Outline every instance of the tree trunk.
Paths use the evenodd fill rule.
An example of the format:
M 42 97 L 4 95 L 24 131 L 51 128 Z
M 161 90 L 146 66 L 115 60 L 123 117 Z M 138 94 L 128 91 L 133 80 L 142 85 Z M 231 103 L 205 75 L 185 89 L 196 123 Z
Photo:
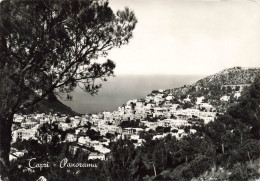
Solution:
M 250 157 L 249 151 L 247 151 L 248 156 L 250 163 L 251 167 L 253 165 L 252 162 L 251 158 Z
M 224 143 L 222 143 L 222 151 L 223 155 L 225 152 L 224 147 Z
M 157 175 L 156 168 L 153 162 L 154 174 L 156 177 Z
M 8 181 L 9 179 L 9 169 L 10 163 L 9 161 L 10 145 L 12 137 L 11 136 L 11 128 L 13 119 L 13 115 L 6 118 L 0 116 L 0 180 Z
M 242 145 L 243 140 L 243 136 L 241 132 L 240 135 L 240 141 Z

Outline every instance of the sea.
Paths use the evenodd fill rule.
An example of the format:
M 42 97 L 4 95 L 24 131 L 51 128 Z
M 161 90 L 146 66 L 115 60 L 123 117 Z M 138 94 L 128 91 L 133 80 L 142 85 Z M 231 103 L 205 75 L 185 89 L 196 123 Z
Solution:
M 154 90 L 163 89 L 171 89 L 194 83 L 204 77 L 204 75 L 116 75 L 118 76 L 108 78 L 108 81 L 102 82 L 102 86 L 99 91 L 98 94 L 93 96 L 85 92 L 78 87 L 72 92 L 68 95 L 72 95 L 72 100 L 66 100 L 66 95 L 64 99 L 60 99 L 64 104 L 70 107 L 74 111 L 82 114 L 95 113 L 106 111 L 113 111 L 124 104 L 129 100 L 143 98 Z

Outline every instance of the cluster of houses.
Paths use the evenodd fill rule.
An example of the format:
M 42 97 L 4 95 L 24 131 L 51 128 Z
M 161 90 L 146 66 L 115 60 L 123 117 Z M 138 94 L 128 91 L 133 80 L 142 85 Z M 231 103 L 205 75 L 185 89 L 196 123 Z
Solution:
M 222 85 L 221 89 L 223 90 L 223 88 L 227 89 L 229 88 L 231 92 L 232 93 L 228 93 L 224 95 L 220 98 L 220 101 L 225 102 L 229 102 L 231 98 L 232 95 L 234 99 L 238 99 L 241 95 L 242 90 L 246 87 L 248 87 L 252 84 L 237 84 L 235 85 Z
M 77 144 L 71 147 L 71 151 L 75 152 L 79 149 L 84 150 L 89 153 L 89 159 L 97 159 L 104 160 L 106 154 L 110 153 L 109 143 L 118 139 L 129 139 L 133 140 L 136 147 L 141 146 L 145 140 L 140 136 L 142 132 L 147 132 L 152 130 L 156 133 L 153 137 L 153 139 L 159 139 L 170 134 L 178 139 L 179 139 L 188 134 L 191 134 L 197 131 L 193 129 L 189 129 L 189 132 L 183 130 L 186 127 L 190 127 L 194 124 L 193 119 L 201 120 L 206 124 L 211 121 L 214 121 L 216 115 L 216 111 L 214 107 L 208 103 L 204 102 L 203 103 L 204 97 L 197 97 L 197 100 L 195 104 L 192 108 L 183 109 L 181 105 L 174 102 L 174 95 L 161 89 L 146 96 L 145 99 L 139 99 L 131 100 L 113 112 L 103 112 L 95 114 L 88 114 L 80 116 L 70 117 L 68 122 L 68 115 L 48 115 L 44 114 L 18 115 L 18 114 L 14 116 L 13 137 L 13 142 L 15 142 L 19 139 L 23 140 L 34 139 L 39 127 L 45 123 L 57 123 L 59 129 L 66 131 L 74 128 L 74 132 L 68 132 L 64 141 L 76 143 Z M 98 133 L 102 139 L 93 140 L 86 134 L 90 129 Z M 138 122 L 138 126 L 124 127 L 121 126 L 123 121 L 134 122 Z M 169 131 L 165 133 L 157 133 L 156 130 L 158 127 L 169 128 Z M 178 102 L 190 102 L 189 96 Z M 85 125 L 90 125 L 87 129 Z

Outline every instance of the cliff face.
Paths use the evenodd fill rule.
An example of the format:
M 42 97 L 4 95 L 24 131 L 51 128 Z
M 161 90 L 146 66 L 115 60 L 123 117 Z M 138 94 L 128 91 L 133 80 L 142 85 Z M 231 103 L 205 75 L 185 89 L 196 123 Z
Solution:
M 232 68 L 226 69 L 216 74 L 208 76 L 207 77 L 200 80 L 191 86 L 195 86 L 206 87 L 212 85 L 228 85 L 247 84 L 251 84 L 257 76 L 260 76 L 260 68 L 247 68 L 240 67 L 236 67 Z

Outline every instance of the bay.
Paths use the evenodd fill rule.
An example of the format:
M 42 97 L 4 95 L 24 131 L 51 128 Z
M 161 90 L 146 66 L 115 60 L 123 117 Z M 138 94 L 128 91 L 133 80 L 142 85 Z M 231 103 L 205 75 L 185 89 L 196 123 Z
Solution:
M 61 100 L 64 104 L 70 107 L 75 111 L 82 114 L 90 113 L 94 113 L 106 111 L 113 111 L 117 109 L 117 107 L 121 106 L 129 100 L 134 99 L 143 98 L 153 90 L 164 89 L 171 89 L 185 85 L 188 85 L 194 83 L 205 76 L 201 75 L 119 75 L 117 76 L 108 78 L 108 81 L 102 83 L 102 87 L 99 91 L 97 95 L 92 96 L 84 91 L 78 87 L 72 92 L 69 94 L 73 97 L 72 101 Z

